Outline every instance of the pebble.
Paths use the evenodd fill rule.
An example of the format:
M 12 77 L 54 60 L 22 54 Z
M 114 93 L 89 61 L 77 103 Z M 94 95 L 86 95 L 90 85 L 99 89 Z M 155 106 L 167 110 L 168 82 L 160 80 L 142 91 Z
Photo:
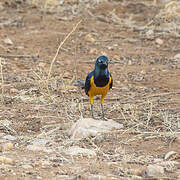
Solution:
M 97 55 L 98 54 L 98 50 L 95 48 L 91 48 L 89 52 L 90 55 Z
M 44 148 L 46 147 L 38 145 L 34 144 L 35 145 L 28 145 L 27 148 L 28 150 L 35 151 L 44 151 Z
M 8 45 L 13 45 L 13 43 L 11 39 L 7 37 L 7 38 L 4 39 L 4 43 Z
M 13 159 L 5 157 L 6 156 L 0 156 L 0 163 L 7 164 L 12 164 L 14 162 Z
M 180 54 L 177 54 L 173 57 L 176 59 L 180 59 Z
M 150 30 L 147 31 L 146 34 L 148 37 L 153 35 L 154 33 L 154 31 L 150 29 Z
M 34 151 L 42 151 L 47 153 L 51 153 L 54 151 L 51 149 L 46 148 L 44 145 L 40 145 L 34 144 L 33 145 L 29 145 L 27 146 L 27 150 Z
M 38 65 L 39 67 L 44 68 L 46 65 L 46 63 L 42 62 L 41 61 Z
M 165 160 L 169 160 L 169 159 L 173 158 L 173 155 L 174 157 L 177 153 L 174 151 L 168 151 L 170 152 L 166 153 L 164 158 Z
M 10 94 L 16 94 L 20 91 L 19 90 L 15 88 L 11 88 L 10 90 Z
M 162 166 L 156 165 L 148 165 L 145 172 L 146 172 L 146 176 L 151 177 L 160 177 L 164 175 L 164 168 Z
M 0 10 L 3 10 L 4 8 L 3 4 L 0 2 Z
M 164 42 L 162 39 L 158 38 L 156 38 L 155 42 L 160 45 L 162 45 Z
M 14 144 L 10 142 L 3 142 L 5 143 L 1 143 L 0 146 L 0 152 L 8 151 L 14 148 Z
M 48 140 L 44 139 L 37 139 L 33 141 L 32 144 L 35 145 L 46 145 L 48 142 Z
M 82 148 L 75 146 L 76 147 L 71 147 L 66 150 L 62 151 L 66 154 L 69 155 L 79 155 L 80 154 L 88 156 L 96 156 L 96 155 L 95 151 L 88 149 Z
M 9 135 L 5 135 L 7 136 L 3 136 L 2 138 L 10 141 L 13 141 L 17 139 L 15 136 Z
M 27 164 L 28 165 L 22 165 L 22 168 L 27 169 L 34 168 L 32 166 Z
M 91 34 L 87 34 L 85 37 L 85 41 L 87 42 L 94 43 L 95 41 L 95 40 L 92 36 Z
M 100 133 L 110 132 L 114 129 L 119 129 L 123 128 L 123 124 L 118 123 L 112 120 L 105 121 L 101 120 L 97 120 L 90 118 L 81 118 L 74 124 L 73 125 L 69 131 L 69 135 L 71 136 L 71 139 L 81 139 L 90 136 L 95 136 Z

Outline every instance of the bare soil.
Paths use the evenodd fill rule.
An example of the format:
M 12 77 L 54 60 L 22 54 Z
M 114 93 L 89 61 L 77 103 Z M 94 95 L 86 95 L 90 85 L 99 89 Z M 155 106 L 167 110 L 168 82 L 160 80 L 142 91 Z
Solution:
M 12 164 L 0 163 L 0 179 L 117 179 L 146 178 L 145 168 L 159 158 L 163 159 L 166 153 L 173 150 L 180 154 L 180 141 L 179 137 L 180 129 L 180 57 L 175 56 L 180 53 L 180 5 L 178 0 L 170 4 L 166 1 L 142 0 L 83 1 L 77 0 L 59 1 L 63 4 L 53 1 L 0 0 L 0 52 L 2 68 L 1 75 L 1 85 L 0 132 L 1 142 L 5 135 L 11 135 L 17 139 L 13 141 L 14 148 L 8 151 L 1 152 L 1 156 L 5 156 L 13 160 Z M 77 79 L 85 79 L 88 72 L 94 68 L 94 62 L 99 55 L 107 55 L 110 60 L 109 68 L 114 81 L 114 87 L 109 93 L 104 103 L 106 117 L 124 125 L 123 129 L 96 137 L 92 137 L 77 141 L 71 141 L 67 130 L 81 117 L 90 117 L 90 107 L 88 98 L 80 87 L 73 86 Z M 73 146 L 77 146 L 92 149 L 97 153 L 96 157 L 77 156 L 71 157 L 63 154 L 59 149 L 63 147 L 67 148 Z M 49 82 L 49 94 L 44 84 L 47 79 L 50 66 L 60 44 L 67 35 L 80 20 L 82 21 L 77 28 L 64 43 L 53 65 Z M 51 151 L 32 151 L 27 149 L 28 145 L 38 138 L 46 139 L 48 142 L 45 147 Z M 162 178 L 175 179 L 180 178 L 180 165 L 171 171 L 166 170 Z M 95 100 L 96 116 L 100 115 L 99 99 Z M 13 42 L 5 42 L 6 37 Z M 173 159 L 180 163 L 180 158 Z

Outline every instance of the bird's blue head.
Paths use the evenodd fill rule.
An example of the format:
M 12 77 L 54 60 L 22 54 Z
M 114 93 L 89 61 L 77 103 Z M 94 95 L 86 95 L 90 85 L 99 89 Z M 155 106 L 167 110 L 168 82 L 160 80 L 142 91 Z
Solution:
M 96 77 L 100 76 L 104 76 L 108 75 L 108 65 L 109 59 L 105 56 L 99 56 L 96 61 L 95 66 L 95 72 L 94 70 L 95 74 Z

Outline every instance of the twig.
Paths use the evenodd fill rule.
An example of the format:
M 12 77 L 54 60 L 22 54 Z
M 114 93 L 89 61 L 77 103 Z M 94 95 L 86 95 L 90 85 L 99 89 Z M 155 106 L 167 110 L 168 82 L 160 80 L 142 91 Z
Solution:
M 12 55 L 4 54 L 0 54 L 0 57 L 5 58 L 28 58 L 37 59 L 38 57 L 38 55 Z
M 2 89 L 1 93 L 2 97 L 0 98 L 2 98 L 2 102 L 4 102 L 4 82 L 3 73 L 2 62 L 2 58 L 0 58 L 0 65 L 1 79 L 1 89 Z
M 62 46 L 69 37 L 76 29 L 78 26 L 82 21 L 81 19 L 73 28 L 72 30 L 65 38 L 61 43 L 58 48 L 56 53 L 52 61 L 50 66 L 48 75 L 46 83 L 46 88 L 48 92 L 49 97 L 52 97 L 50 95 L 50 91 L 48 86 L 49 84 L 49 80 L 50 78 L 53 65 L 57 57 Z
M 180 94 L 180 92 L 169 92 L 165 93 L 162 93 L 151 95 L 144 97 L 145 98 L 155 97 L 160 96 L 171 95 Z

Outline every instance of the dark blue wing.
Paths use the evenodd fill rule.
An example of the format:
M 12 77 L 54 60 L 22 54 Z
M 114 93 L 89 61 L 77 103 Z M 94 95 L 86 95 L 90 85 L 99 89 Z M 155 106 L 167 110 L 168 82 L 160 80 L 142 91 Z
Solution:
M 90 83 L 91 79 L 93 75 L 93 72 L 91 72 L 91 74 L 90 72 L 86 78 L 85 85 L 85 91 L 86 95 L 90 96 L 89 95 L 88 92 L 91 86 Z

